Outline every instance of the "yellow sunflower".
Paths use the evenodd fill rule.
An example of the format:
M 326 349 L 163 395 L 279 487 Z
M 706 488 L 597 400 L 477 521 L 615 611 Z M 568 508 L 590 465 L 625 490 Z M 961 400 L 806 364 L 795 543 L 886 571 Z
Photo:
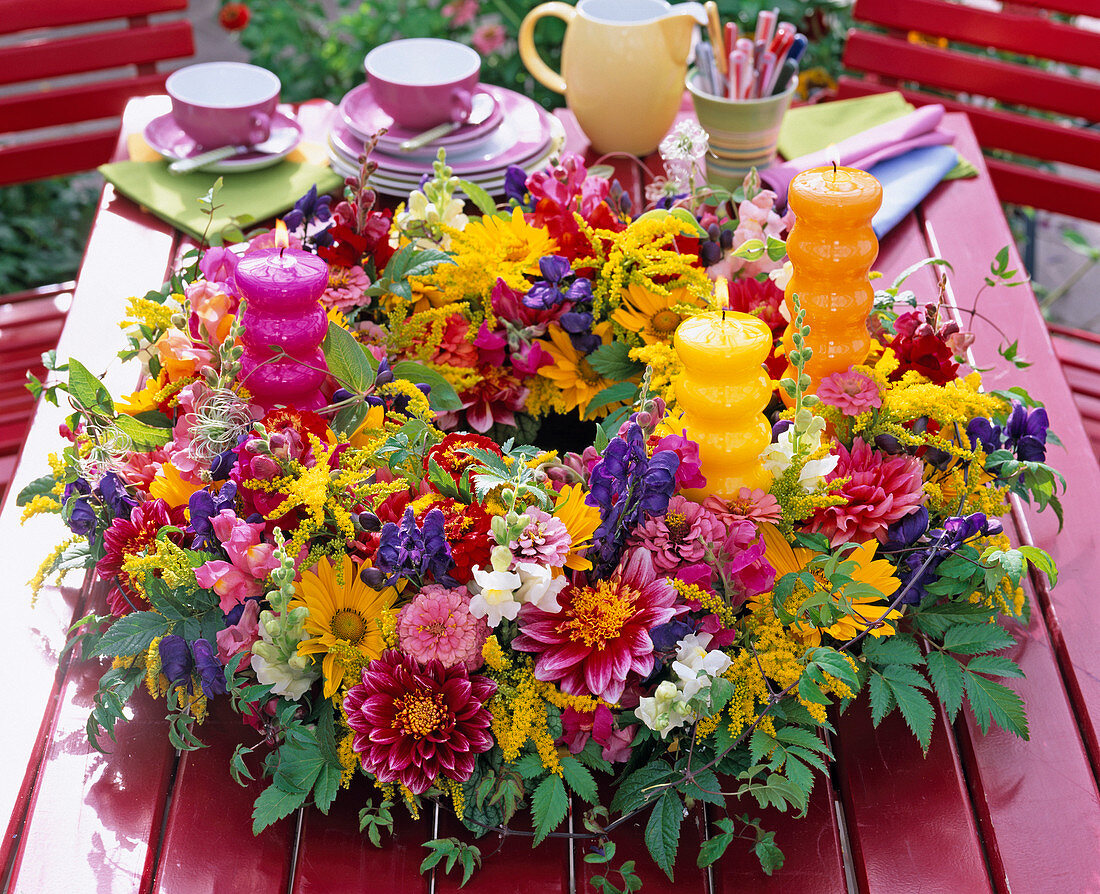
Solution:
M 890 561 L 874 558 L 879 543 L 873 540 L 858 546 L 846 554 L 845 560 L 854 562 L 856 567 L 851 574 L 853 581 L 869 585 L 879 591 L 881 596 L 857 596 L 848 598 L 852 613 L 844 615 L 828 627 L 818 628 L 805 623 L 795 623 L 791 628 L 806 644 L 819 645 L 823 633 L 843 642 L 851 639 L 882 618 L 889 622 L 873 629 L 870 634 L 879 638 L 891 635 L 896 632 L 896 622 L 901 616 L 900 611 L 888 609 L 887 601 L 897 590 L 901 584 Z M 813 559 L 821 554 L 806 548 L 792 547 L 774 525 L 764 524 L 761 528 L 766 548 L 765 558 L 776 570 L 777 579 L 788 573 L 804 571 Z M 810 593 L 801 585 L 796 587 L 786 608 L 795 614 Z M 829 581 L 817 571 L 812 571 L 819 587 L 830 589 Z M 839 604 L 840 593 L 833 593 L 833 599 Z
M 564 566 L 572 570 L 583 571 L 592 567 L 592 563 L 579 554 L 591 546 L 591 538 L 601 521 L 599 508 L 586 504 L 584 488 L 578 485 L 564 487 L 558 494 L 552 514 L 565 525 L 571 537 L 572 544 Z
M 487 216 L 470 221 L 463 231 L 451 231 L 453 264 L 442 264 L 421 281 L 423 286 L 430 286 L 447 296 L 450 301 L 480 299 L 485 307 L 489 307 L 493 288 L 499 278 L 512 288 L 525 292 L 529 286 L 526 275 L 539 276 L 539 258 L 557 252 L 557 244 L 547 230 L 529 225 L 518 207 L 510 216 Z
M 672 308 L 679 304 L 702 305 L 691 296 L 686 288 L 673 289 L 666 295 L 659 294 L 636 284 L 630 283 L 622 292 L 623 303 L 611 316 L 612 320 L 631 332 L 639 334 L 646 345 L 661 343 L 671 343 L 673 334 L 684 318 Z
M 185 513 L 189 516 L 188 506 L 191 495 L 202 488 L 202 484 L 194 484 L 184 479 L 179 470 L 170 462 L 164 462 L 149 485 L 149 492 L 152 497 L 164 499 L 167 504 L 172 507 L 185 507 Z
M 582 414 L 594 396 L 613 383 L 603 377 L 592 368 L 586 356 L 579 353 L 573 345 L 568 333 L 555 325 L 549 331 L 551 343 L 541 342 L 542 346 L 553 358 L 555 364 L 539 367 L 538 374 L 554 383 L 559 389 L 567 411 L 577 408 Z M 604 323 L 593 326 L 593 331 L 606 345 L 610 339 L 610 324 Z
M 385 647 L 380 622 L 382 612 L 393 604 L 397 593 L 392 587 L 379 591 L 369 588 L 359 577 L 360 568 L 344 555 L 339 579 L 329 557 L 322 558 L 312 571 L 305 571 L 295 586 L 296 594 L 289 608 L 305 607 L 310 614 L 303 627 L 311 636 L 298 644 L 298 655 L 323 655 L 324 697 L 329 698 L 340 688 L 346 672 L 356 673 L 369 661 L 380 656 Z
M 156 398 L 168 383 L 168 378 L 166 373 L 163 369 L 157 377 L 148 379 L 142 389 L 134 392 L 127 397 L 115 400 L 115 407 L 118 412 L 133 415 L 158 409 L 159 404 Z

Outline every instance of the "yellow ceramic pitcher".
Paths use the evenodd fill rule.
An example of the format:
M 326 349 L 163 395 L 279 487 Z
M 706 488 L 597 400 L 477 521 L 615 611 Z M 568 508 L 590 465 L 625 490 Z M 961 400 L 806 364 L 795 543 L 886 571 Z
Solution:
M 674 7 L 663 0 L 581 0 L 575 8 L 563 2 L 547 2 L 536 7 L 525 17 L 519 32 L 519 52 L 526 67 L 539 82 L 563 96 L 592 145 L 599 152 L 625 152 L 641 156 L 654 150 L 673 122 L 680 105 L 694 25 L 707 23 L 703 5 L 691 1 Z M 540 57 L 534 43 L 535 23 L 547 16 L 559 18 L 567 25 L 562 47 L 562 74 L 553 71 Z

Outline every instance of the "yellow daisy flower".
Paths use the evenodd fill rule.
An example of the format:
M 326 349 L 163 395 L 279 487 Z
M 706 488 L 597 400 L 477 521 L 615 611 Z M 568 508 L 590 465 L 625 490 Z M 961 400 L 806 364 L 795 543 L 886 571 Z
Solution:
M 564 487 L 558 494 L 552 514 L 566 526 L 572 541 L 571 548 L 565 562 L 565 567 L 577 571 L 585 571 L 592 567 L 592 563 L 580 554 L 591 546 L 591 538 L 601 521 L 599 508 L 586 504 L 584 488 L 577 485 Z
M 163 369 L 157 377 L 148 379 L 142 389 L 134 392 L 127 397 L 115 400 L 115 405 L 118 412 L 130 415 L 137 415 L 141 413 L 158 409 L 157 396 L 164 388 L 167 383 L 167 375 Z
M 392 587 L 379 591 L 369 588 L 359 577 L 360 568 L 345 555 L 342 559 L 341 583 L 329 557 L 322 558 L 313 570 L 304 572 L 295 586 L 296 595 L 289 605 L 291 609 L 302 606 L 310 613 L 303 627 L 311 636 L 298 644 L 298 655 L 323 655 L 324 696 L 329 699 L 340 687 L 347 671 L 355 673 L 371 660 L 380 656 L 385 647 L 380 622 L 383 611 L 392 606 L 397 593 Z
M 537 374 L 552 381 L 558 388 L 564 401 L 566 411 L 576 408 L 582 413 L 595 395 L 613 383 L 600 375 L 592 368 L 586 356 L 579 353 L 573 345 L 568 334 L 558 326 L 549 329 L 551 344 L 541 343 L 554 360 L 554 364 L 541 367 Z M 605 344 L 609 342 L 609 323 L 596 325 L 593 330 Z
M 661 343 L 671 343 L 673 334 L 684 318 L 672 308 L 679 304 L 702 305 L 691 296 L 686 288 L 672 289 L 668 295 L 662 295 L 632 283 L 622 290 L 623 304 L 611 314 L 611 319 L 629 331 L 640 335 L 646 345 Z
M 201 489 L 202 485 L 192 483 L 182 478 L 180 471 L 170 462 L 162 463 L 160 470 L 149 485 L 149 493 L 154 498 L 161 498 L 172 507 L 187 507 L 192 494 Z
M 896 592 L 901 582 L 895 575 L 895 568 L 889 561 L 874 558 L 879 543 L 873 540 L 856 547 L 845 556 L 845 560 L 854 562 L 856 567 L 851 576 L 854 581 L 870 585 L 881 593 L 881 598 L 872 596 L 858 596 L 848 599 L 852 613 L 841 617 L 827 628 L 817 628 L 805 623 L 796 623 L 790 628 L 808 644 L 819 645 L 823 633 L 843 642 L 853 638 L 882 618 L 889 622 L 873 629 L 870 634 L 879 638 L 891 635 L 896 632 L 896 622 L 902 617 L 898 610 L 888 610 L 887 600 Z M 765 558 L 776 570 L 777 579 L 788 573 L 804 571 L 813 559 L 821 554 L 806 548 L 792 547 L 774 525 L 764 524 L 761 528 L 765 544 Z M 798 586 L 787 609 L 794 614 L 809 595 L 804 587 Z M 819 587 L 829 589 L 829 581 L 814 570 Z M 834 600 L 839 603 L 839 593 L 833 593 Z M 752 600 L 758 604 L 761 596 Z

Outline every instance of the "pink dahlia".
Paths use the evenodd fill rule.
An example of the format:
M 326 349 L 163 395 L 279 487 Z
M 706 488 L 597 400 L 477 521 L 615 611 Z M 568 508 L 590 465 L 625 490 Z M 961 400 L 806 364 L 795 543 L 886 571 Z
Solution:
M 108 604 L 113 615 L 122 616 L 134 610 L 149 609 L 149 604 L 137 591 L 123 565 L 132 556 L 144 554 L 155 543 L 158 531 L 167 526 L 185 527 L 186 523 L 182 508 L 169 507 L 162 498 L 137 505 L 132 511 L 129 520 L 120 516 L 115 518 L 104 534 L 104 554 L 95 567 L 99 576 L 113 585 L 107 596 Z M 182 542 L 182 534 L 169 535 L 174 542 Z
M 834 407 L 846 416 L 855 416 L 881 406 L 882 401 L 878 386 L 870 377 L 850 369 L 843 372 L 835 373 L 823 379 L 816 393 L 821 400 Z
M 465 587 L 449 589 L 437 584 L 432 584 L 424 587 L 412 601 L 402 609 L 398 617 L 397 631 L 401 650 L 423 665 L 436 658 L 447 668 L 460 664 L 470 672 L 483 664 L 481 653 L 489 631 L 484 621 L 471 615 L 469 609 L 471 599 Z
M 469 676 L 463 667 L 446 668 L 437 659 L 420 668 L 411 657 L 389 649 L 363 669 L 362 682 L 351 687 L 343 702 L 353 734 L 353 749 L 360 754 L 363 767 L 383 783 L 400 783 L 416 794 L 422 794 L 441 776 L 459 783 L 468 780 L 474 769 L 477 755 L 489 750 L 494 743 L 489 731 L 491 716 L 485 704 L 496 692 L 496 683 L 482 675 Z
M 535 507 L 530 507 L 523 512 L 531 520 L 516 540 L 510 542 L 509 547 L 518 560 L 534 561 L 540 564 L 558 567 L 562 567 L 572 546 L 572 538 L 565 524 L 558 518 Z
M 678 495 L 671 498 L 667 511 L 663 516 L 651 517 L 634 531 L 627 545 L 633 547 L 639 547 L 651 554 L 654 566 L 658 572 L 669 572 L 684 564 L 702 561 L 706 556 L 708 545 L 713 544 L 724 536 L 723 526 L 710 511 L 684 497 Z
M 882 540 L 889 525 L 916 510 L 922 499 L 922 465 L 915 457 L 887 455 L 875 450 L 863 439 L 855 439 L 850 452 L 842 445 L 838 445 L 839 463 L 826 479 L 851 478 L 838 492 L 847 500 L 844 504 L 816 509 L 810 523 L 809 530 L 825 534 L 834 546 L 847 542 L 865 542 L 874 537 Z
M 538 654 L 534 672 L 537 679 L 549 682 L 560 681 L 561 689 L 571 695 L 595 695 L 611 703 L 620 701 L 629 675 L 647 676 L 653 669 L 653 645 L 649 631 L 671 619 L 678 611 L 676 590 L 665 580 L 657 578 L 649 553 L 636 549 L 625 563 L 611 578 L 587 586 L 575 585 L 568 587 L 559 594 L 560 612 L 552 614 L 526 603 L 519 612 L 520 633 L 512 642 L 513 649 Z

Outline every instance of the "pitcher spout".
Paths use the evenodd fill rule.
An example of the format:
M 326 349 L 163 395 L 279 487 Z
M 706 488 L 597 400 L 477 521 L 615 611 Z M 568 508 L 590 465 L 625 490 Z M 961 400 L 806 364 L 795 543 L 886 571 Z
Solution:
M 692 45 L 692 32 L 696 25 L 706 26 L 707 18 L 703 4 L 696 2 L 687 2 L 670 7 L 667 13 L 655 23 L 660 27 L 669 53 L 677 64 L 685 64 Z

